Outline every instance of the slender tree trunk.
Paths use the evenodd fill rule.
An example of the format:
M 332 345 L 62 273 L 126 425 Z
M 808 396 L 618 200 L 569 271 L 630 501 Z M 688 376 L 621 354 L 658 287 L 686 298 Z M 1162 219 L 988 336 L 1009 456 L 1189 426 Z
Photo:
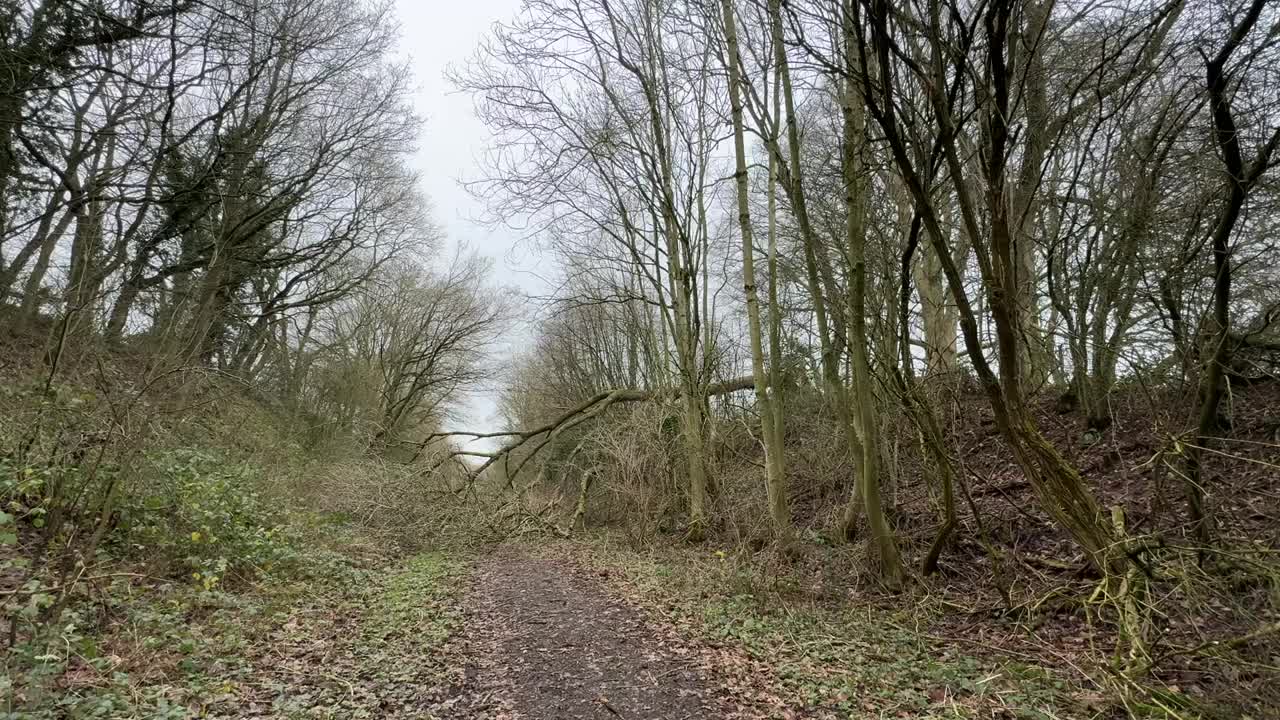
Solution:
M 762 435 L 765 454 L 767 498 L 775 538 L 784 543 L 790 540 L 791 524 L 784 467 L 783 450 L 779 441 L 781 437 L 775 426 L 778 420 L 773 410 L 773 402 L 768 390 L 769 380 L 765 366 L 759 304 L 754 263 L 754 243 L 750 212 L 742 101 L 740 87 L 741 79 L 740 60 L 733 0 L 721 0 L 724 19 L 729 77 L 729 91 L 734 140 L 736 196 L 741 237 L 744 293 L 746 303 L 755 397 L 762 424 Z
M 70 260 L 68 283 L 63 300 L 63 312 L 67 315 L 70 334 L 74 337 L 82 334 L 91 327 L 94 307 L 97 303 L 100 278 L 96 268 L 101 259 L 102 233 L 102 207 L 100 202 L 90 200 L 77 206 Z M 90 182 L 84 192 L 87 198 L 92 195 L 97 183 Z M 38 303 L 30 308 L 33 318 L 38 309 Z
M 770 407 L 774 415 L 772 427 L 775 436 L 773 442 L 779 453 L 783 453 L 785 438 L 785 408 L 786 394 L 784 376 L 784 355 L 782 347 L 781 314 L 779 299 L 777 231 L 777 167 L 778 159 L 775 153 L 768 152 L 768 167 L 767 198 L 769 337 L 769 365 L 771 402 Z M 778 74 L 774 73 L 773 111 L 771 115 L 773 124 L 769 136 L 776 145 L 778 130 L 780 84 L 778 80 Z
M 804 188 L 799 130 L 784 40 L 780 0 L 769 0 L 768 7 L 774 56 L 785 114 L 789 161 L 783 164 L 778 143 L 772 142 L 771 152 L 779 156 L 779 171 L 785 171 L 786 177 L 781 182 L 790 202 L 802 235 L 807 285 L 813 306 L 820 346 L 820 367 L 828 399 L 835 407 L 838 422 L 845 437 L 848 449 L 854 459 L 863 455 L 863 441 L 859 436 L 847 389 L 841 379 L 839 361 L 834 348 L 817 258 L 819 241 L 810 221 Z M 840 529 L 848 540 L 857 521 L 854 517 L 853 522 L 843 521 Z
M 1231 237 L 1250 190 L 1269 166 L 1270 158 L 1280 141 L 1280 128 L 1275 131 L 1251 163 L 1246 166 L 1231 103 L 1230 86 L 1232 81 L 1225 69 L 1231 57 L 1256 24 L 1268 0 L 1254 0 L 1219 52 L 1206 64 L 1206 82 L 1209 95 L 1215 141 L 1222 153 L 1226 178 L 1227 197 L 1213 232 L 1212 243 L 1214 270 L 1212 332 L 1200 386 L 1200 402 L 1195 440 L 1187 455 L 1186 490 L 1191 533 L 1206 545 L 1212 538 L 1212 520 L 1204 505 L 1205 492 L 1202 473 L 1203 449 L 1217 430 L 1219 410 L 1226 385 L 1226 368 L 1231 359 L 1230 310 L 1233 277 Z
M 958 345 L 957 324 L 956 317 L 948 299 L 944 280 L 941 276 L 941 264 L 932 248 L 921 248 L 921 257 L 914 274 L 921 307 L 921 315 L 925 345 L 925 375 L 943 375 L 955 369 Z
M 879 430 L 875 397 L 869 366 L 868 347 L 869 341 L 865 319 L 866 284 L 864 178 L 859 148 L 866 131 L 861 99 L 850 80 L 844 89 L 843 116 L 843 170 L 846 217 L 846 242 L 852 273 L 850 284 L 850 347 L 854 384 L 858 398 L 862 441 L 859 487 L 862 507 L 868 520 L 869 540 L 877 560 L 880 577 L 891 587 L 901 586 L 904 574 L 896 542 L 883 508 L 879 472 Z M 857 519 L 858 493 L 854 493 L 844 514 L 845 536 L 852 534 L 851 523 Z M 853 48 L 852 12 L 846 14 L 846 46 L 849 53 L 847 62 L 854 63 Z
M 39 252 L 31 271 L 23 285 L 20 316 L 28 322 L 38 314 L 41 290 L 54 252 L 61 237 L 75 217 L 76 213 L 69 209 L 39 244 Z M 15 265 L 10 269 L 16 274 L 21 268 L 16 257 Z M 25 265 L 24 259 L 21 265 Z

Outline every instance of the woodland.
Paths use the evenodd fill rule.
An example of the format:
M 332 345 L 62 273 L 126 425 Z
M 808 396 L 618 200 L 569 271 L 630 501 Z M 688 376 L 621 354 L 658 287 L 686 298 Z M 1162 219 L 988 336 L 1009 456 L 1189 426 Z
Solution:
M 1140 718 L 1280 718 L 1280 4 L 1259 0 L 525 0 L 443 73 L 470 100 L 488 138 L 463 186 L 486 211 L 476 222 L 517 235 L 546 282 L 540 291 L 510 287 L 491 258 L 445 237 L 412 158 L 424 125 L 405 54 L 414 41 L 385 0 L 13 0 L 0 6 L 0 638 L 0 718 Z M 491 427 L 468 426 L 466 407 L 484 392 L 500 398 Z

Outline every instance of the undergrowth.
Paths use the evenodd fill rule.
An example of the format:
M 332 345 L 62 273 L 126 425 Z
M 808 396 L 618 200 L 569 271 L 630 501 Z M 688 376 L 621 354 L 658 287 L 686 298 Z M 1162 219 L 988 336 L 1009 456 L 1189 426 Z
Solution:
M 101 364 L 75 381 L 51 381 L 33 374 L 2 389 L 5 411 L 0 417 L 0 641 L 6 649 L 0 688 L 0 718 L 381 717 L 418 715 L 445 672 L 439 650 L 459 620 L 452 601 L 469 542 L 475 541 L 475 513 L 460 513 L 446 475 L 357 453 L 334 454 L 306 447 L 289 413 L 257 401 L 242 385 L 201 374 L 174 373 L 142 382 L 121 368 Z M 450 558 L 422 552 L 447 546 L 454 550 Z
M 984 718 L 999 717 L 1045 720 L 1096 716 L 1098 698 L 1062 668 L 1046 667 L 1036 660 L 937 636 L 936 622 L 942 613 L 940 598 L 923 594 L 885 602 L 883 598 L 860 598 L 858 602 L 808 596 L 798 578 L 760 573 L 759 559 L 724 550 L 652 547 L 642 550 L 629 549 L 603 536 L 574 546 L 579 556 L 621 578 L 625 593 L 714 643 L 731 644 L 772 669 L 791 700 L 817 713 L 838 717 Z
M 100 592 L 98 602 L 109 609 L 107 618 L 93 618 L 87 606 L 73 606 L 52 638 L 17 646 L 6 661 L 5 707 L 0 718 L 142 718 L 239 717 L 262 714 L 272 717 L 342 718 L 411 716 L 430 700 L 450 669 L 440 650 L 461 621 L 454 599 L 464 561 L 431 553 L 397 561 L 366 547 L 365 565 L 346 549 L 363 541 L 351 527 L 334 525 L 325 528 L 329 543 L 344 549 L 317 545 L 300 552 L 298 569 L 288 575 L 271 575 L 233 591 L 191 583 L 143 584 L 120 578 Z

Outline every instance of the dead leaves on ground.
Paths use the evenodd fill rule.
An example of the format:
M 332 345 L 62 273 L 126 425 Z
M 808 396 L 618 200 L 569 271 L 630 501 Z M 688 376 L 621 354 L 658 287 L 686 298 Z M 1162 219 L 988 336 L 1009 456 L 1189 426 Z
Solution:
M 217 718 L 399 718 L 422 717 L 426 709 L 445 695 L 463 661 L 451 655 L 446 641 L 462 624 L 456 594 L 464 564 L 438 555 L 422 555 L 381 575 L 372 575 L 365 587 L 316 588 L 321 592 L 293 606 L 249 650 L 249 672 L 229 681 L 230 691 L 203 703 L 202 715 Z

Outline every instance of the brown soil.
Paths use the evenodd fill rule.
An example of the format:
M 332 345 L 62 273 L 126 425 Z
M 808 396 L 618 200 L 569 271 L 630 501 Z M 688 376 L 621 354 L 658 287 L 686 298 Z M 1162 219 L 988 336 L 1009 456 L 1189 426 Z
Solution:
M 727 694 L 706 676 L 701 651 L 660 623 L 651 622 L 636 608 L 608 594 L 595 574 L 561 560 L 535 557 L 508 546 L 478 564 L 465 604 L 466 622 L 458 640 L 465 645 L 469 663 L 461 686 L 433 710 L 439 718 L 646 720 L 743 716 Z

